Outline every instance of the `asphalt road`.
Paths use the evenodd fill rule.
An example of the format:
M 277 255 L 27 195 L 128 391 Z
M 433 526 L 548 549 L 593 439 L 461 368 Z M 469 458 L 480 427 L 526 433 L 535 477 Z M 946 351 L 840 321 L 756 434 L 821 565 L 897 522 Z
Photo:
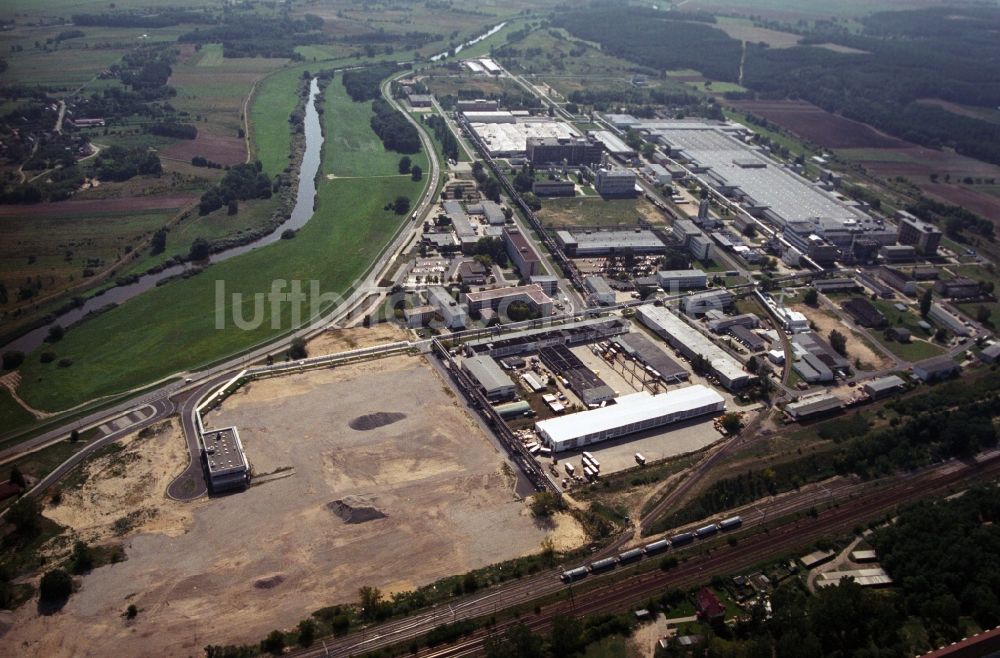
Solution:
M 26 495 L 36 496 L 42 493 L 63 477 L 80 463 L 108 445 L 128 435 L 155 424 L 172 415 L 175 408 L 174 404 L 169 398 L 161 398 L 150 403 L 153 409 L 153 413 L 136 423 L 112 432 L 92 441 L 39 481 Z

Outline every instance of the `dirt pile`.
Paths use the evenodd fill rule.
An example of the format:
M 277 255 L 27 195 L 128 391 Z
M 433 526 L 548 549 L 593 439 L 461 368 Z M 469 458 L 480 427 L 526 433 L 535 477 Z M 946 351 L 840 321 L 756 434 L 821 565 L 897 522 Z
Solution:
M 372 499 L 362 496 L 348 496 L 344 498 L 328 503 L 327 507 L 348 524 L 362 523 L 387 517 L 384 513 L 375 506 Z
M 406 418 L 406 414 L 395 412 L 378 412 L 370 414 L 363 415 L 353 419 L 348 423 L 351 428 L 358 431 L 366 431 L 389 425 L 400 421 Z
M 254 583 L 254 587 L 260 589 L 270 589 L 279 585 L 286 579 L 283 574 L 275 574 L 271 576 L 258 579 Z

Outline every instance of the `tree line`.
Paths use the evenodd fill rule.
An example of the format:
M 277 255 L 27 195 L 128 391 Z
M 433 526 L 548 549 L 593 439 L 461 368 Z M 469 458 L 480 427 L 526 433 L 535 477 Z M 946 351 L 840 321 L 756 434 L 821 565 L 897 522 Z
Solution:
M 262 164 L 258 160 L 251 164 L 240 164 L 232 166 L 227 172 L 218 185 L 212 187 L 202 195 L 199 204 L 199 211 L 203 216 L 235 201 L 260 198 L 265 199 L 270 198 L 272 194 L 272 184 L 269 178 L 262 171 Z
M 360 69 L 345 71 L 342 76 L 342 82 L 349 96 L 356 102 L 362 102 L 375 99 L 380 96 L 380 87 L 383 80 L 400 69 L 395 63 L 384 63 Z
M 370 121 L 371 128 L 381 139 L 386 149 L 402 153 L 412 154 L 421 151 L 421 142 L 417 128 L 399 111 L 382 98 L 377 98 L 371 103 L 374 114 Z
M 444 118 L 437 114 L 432 114 L 426 118 L 426 124 L 430 127 L 441 144 L 442 152 L 446 158 L 457 161 L 459 157 L 459 147 L 458 142 L 451 130 L 448 127 Z
M 304 57 L 294 50 L 297 46 L 324 43 L 331 39 L 322 31 L 324 20 L 320 17 L 309 13 L 301 18 L 292 18 L 286 15 L 278 17 L 226 15 L 223 23 L 203 29 L 199 28 L 178 37 L 178 42 L 200 44 L 223 43 L 223 57 L 285 57 L 300 62 Z

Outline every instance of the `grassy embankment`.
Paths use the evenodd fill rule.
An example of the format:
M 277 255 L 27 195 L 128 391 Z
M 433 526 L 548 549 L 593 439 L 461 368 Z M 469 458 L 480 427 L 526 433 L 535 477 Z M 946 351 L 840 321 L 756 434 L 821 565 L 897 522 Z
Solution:
M 326 137 L 316 216 L 293 238 L 210 267 L 198 276 L 159 287 L 73 329 L 57 345 L 45 347 L 74 362 L 70 368 L 57 368 L 55 363 L 40 364 L 39 350 L 31 354 L 23 367 L 22 396 L 33 406 L 56 411 L 96 397 L 124 391 L 180 370 L 193 368 L 279 335 L 290 328 L 290 307 L 284 304 L 279 317 L 272 318 L 270 304 L 263 304 L 261 327 L 243 332 L 233 327 L 231 306 L 227 305 L 226 330 L 216 329 L 216 281 L 224 281 L 227 294 L 243 293 L 242 314 L 247 320 L 254 316 L 253 294 L 268 292 L 274 279 L 318 281 L 323 292 L 347 290 L 366 270 L 405 219 L 382 207 L 400 194 L 417 201 L 428 179 L 418 183 L 402 176 L 372 177 L 373 172 L 395 171 L 398 156 L 375 147 L 377 139 L 369 128 L 370 104 L 356 105 L 345 95 L 339 76 L 328 88 L 324 123 Z M 294 97 L 299 70 L 270 77 L 256 102 L 253 117 L 254 142 L 273 167 L 278 159 L 266 152 L 289 142 L 279 138 L 280 131 L 287 131 L 289 107 L 272 110 L 278 98 Z M 327 181 L 326 174 L 358 177 Z M 427 157 L 420 153 L 413 161 L 423 164 Z
M 17 403 L 6 389 L 0 389 L 0 427 L 4 433 L 18 429 L 28 425 L 36 420 L 33 416 Z

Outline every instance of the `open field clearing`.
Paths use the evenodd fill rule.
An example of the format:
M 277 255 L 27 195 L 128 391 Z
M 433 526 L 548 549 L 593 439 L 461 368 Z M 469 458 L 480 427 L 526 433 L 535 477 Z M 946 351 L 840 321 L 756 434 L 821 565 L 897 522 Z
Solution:
M 955 114 L 971 118 L 980 119 L 996 123 L 1000 123 L 1000 109 L 996 108 L 971 106 L 972 105 L 962 105 L 940 99 L 932 98 L 918 99 L 918 103 L 939 107 Z
M 719 17 L 714 26 L 728 34 L 732 38 L 751 43 L 765 43 L 772 48 L 787 48 L 797 45 L 801 37 L 795 34 L 756 26 L 748 19 L 725 17 Z
M 307 346 L 309 356 L 319 356 L 379 345 L 388 343 L 408 340 L 411 336 L 408 331 L 399 325 L 389 322 L 376 324 L 367 328 L 361 327 L 329 330 L 310 340 Z
M 156 288 L 67 332 L 57 349 L 60 358 L 72 358 L 73 366 L 59 369 L 55 363 L 41 364 L 38 350 L 23 365 L 21 395 L 33 405 L 43 409 L 62 409 L 94 397 L 124 390 L 221 357 L 250 346 L 291 328 L 291 305 L 283 305 L 280 317 L 272 318 L 270 304 L 265 304 L 260 327 L 244 331 L 235 328 L 228 301 L 223 308 L 228 314 L 223 331 L 216 327 L 216 281 L 224 282 L 227 294 L 243 293 L 241 315 L 249 320 L 254 316 L 254 294 L 266 294 L 275 280 L 300 280 L 308 291 L 310 281 L 318 281 L 322 292 L 345 292 L 367 268 L 407 218 L 384 209 L 385 204 L 403 194 L 415 203 L 430 178 L 414 183 L 408 177 L 329 179 L 321 175 L 317 191 L 318 201 L 315 217 L 291 240 L 284 240 L 211 267 L 199 275 Z M 324 144 L 322 174 L 333 173 L 344 150 L 328 139 Z M 342 122 L 338 103 L 328 103 L 323 118 L 327 135 L 332 132 L 334 122 Z M 351 158 L 356 170 L 340 170 L 355 176 L 367 175 L 363 159 Z M 346 113 L 356 121 L 364 119 L 360 113 Z M 361 132 L 362 126 L 354 124 L 349 129 Z M 330 85 L 341 85 L 339 78 Z
M 251 145 L 253 158 L 261 161 L 265 172 L 273 176 L 283 171 L 289 164 L 291 141 L 288 120 L 298 101 L 297 91 L 301 74 L 300 70 L 293 68 L 274 73 L 262 81 L 257 87 L 250 110 Z
M 63 505 L 49 513 L 80 532 L 104 532 L 121 509 L 157 509 L 147 525 L 127 534 L 127 561 L 94 571 L 58 617 L 40 620 L 24 606 L 25 623 L 5 639 L 37 638 L 30 651 L 50 656 L 113 653 L 117 655 L 189 655 L 209 643 L 254 642 L 275 627 L 289 627 L 324 605 L 355 601 L 359 587 L 370 585 L 392 593 L 538 550 L 545 536 L 581 537 L 575 522 L 549 528 L 535 523 L 525 505 L 512 497 L 512 478 L 501 469 L 502 459 L 437 374 L 419 357 L 401 357 L 252 383 L 207 418 L 209 426 L 238 425 L 249 458 L 259 475 L 285 468 L 288 476 L 261 483 L 246 492 L 179 506 L 162 498 L 162 487 L 129 488 L 138 475 L 161 484 L 150 464 L 182 469 L 185 459 L 181 438 L 173 433 L 146 440 L 150 452 L 138 460 L 125 459 L 123 478 L 106 479 L 95 473 L 78 493 L 66 493 Z M 131 601 L 142 611 L 136 623 L 127 626 L 119 615 Z M 393 412 L 395 423 L 370 422 L 379 412 Z M 392 389 L 391 403 L 383 394 Z
M 381 140 L 370 128 L 370 122 L 374 114 L 371 108 L 371 102 L 356 103 L 351 100 L 339 76 L 327 86 L 325 97 L 327 108 L 336 108 L 333 120 L 326 123 L 325 141 L 324 148 L 328 148 L 336 155 L 327 171 L 335 176 L 399 176 L 398 164 L 402 154 L 386 150 Z M 410 155 L 413 164 L 420 166 L 422 170 L 429 173 L 426 153 L 421 153 Z
M 542 210 L 537 213 L 539 218 L 545 226 L 559 227 L 566 226 L 604 226 L 622 224 L 636 224 L 640 219 L 652 223 L 665 223 L 665 219 L 659 210 L 644 198 L 628 199 L 603 199 L 597 196 L 580 196 L 582 197 L 545 199 L 542 203 Z
M 886 317 L 890 325 L 904 327 L 910 330 L 913 337 L 910 343 L 902 343 L 886 338 L 883 331 L 872 330 L 870 334 L 894 354 L 909 361 L 917 361 L 939 355 L 944 352 L 943 348 L 929 340 L 931 336 L 917 324 L 921 319 L 911 310 L 901 312 L 896 309 L 892 301 L 878 299 L 871 302 Z
M 11 395 L 6 388 L 0 387 L 0 424 L 3 433 L 11 432 L 15 430 L 28 425 L 35 420 L 34 416 L 23 408 Z
M 130 197 L 129 198 L 72 200 L 54 203 L 46 203 L 27 205 L 0 205 L 0 217 L 30 217 L 36 219 L 48 217 L 68 217 L 98 214 L 130 213 L 154 210 L 168 210 L 183 207 L 198 197 L 190 195 L 172 196 Z
M 828 341 L 831 331 L 836 330 L 845 335 L 847 339 L 847 358 L 852 362 L 852 368 L 855 362 L 859 360 L 865 370 L 877 370 L 891 366 L 891 361 L 869 345 L 868 339 L 863 337 L 830 311 L 818 310 L 803 304 L 792 304 L 787 307 L 805 314 L 816 327 L 816 331 L 824 340 Z
M 4 237 L 0 244 L 0 271 L 8 284 L 20 285 L 29 279 L 38 297 L 84 281 L 86 277 L 85 271 L 99 271 L 124 255 L 162 226 L 173 216 L 175 210 L 136 210 L 131 212 L 117 211 L 79 215 L 0 217 L 0 224 Z M 17 303 L 12 294 L 10 305 Z

